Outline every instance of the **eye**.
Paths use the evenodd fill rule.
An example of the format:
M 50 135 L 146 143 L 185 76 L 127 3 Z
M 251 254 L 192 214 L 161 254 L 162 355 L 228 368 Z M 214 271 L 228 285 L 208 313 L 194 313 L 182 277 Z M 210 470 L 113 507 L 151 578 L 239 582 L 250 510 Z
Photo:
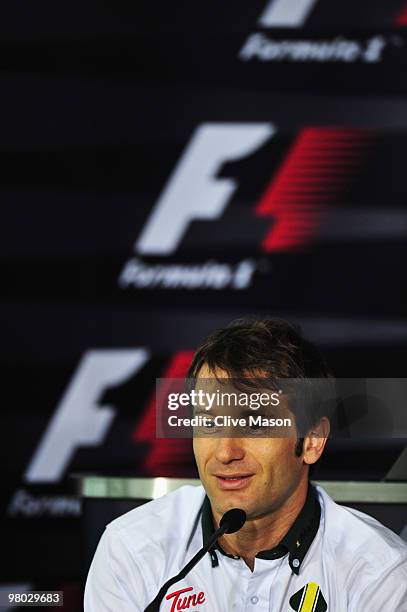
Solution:
M 206 417 L 205 421 L 201 423 L 201 424 L 194 428 L 195 435 L 201 436 L 210 435 L 217 431 L 218 428 L 216 427 L 215 420 L 211 418 Z

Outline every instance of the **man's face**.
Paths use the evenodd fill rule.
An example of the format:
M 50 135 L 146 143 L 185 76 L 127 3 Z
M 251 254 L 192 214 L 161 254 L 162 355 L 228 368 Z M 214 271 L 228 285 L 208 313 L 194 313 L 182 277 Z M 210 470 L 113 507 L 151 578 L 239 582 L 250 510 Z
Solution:
M 278 510 L 297 488 L 302 478 L 307 478 L 302 458 L 295 455 L 296 437 L 295 427 L 289 437 L 232 437 L 207 436 L 194 438 L 193 443 L 194 453 L 201 481 L 211 502 L 213 510 L 221 515 L 229 509 L 237 507 L 245 510 L 249 519 L 259 518 Z M 215 375 L 204 364 L 199 373 L 197 378 L 211 378 Z M 226 373 L 217 369 L 216 374 L 218 378 L 226 377 Z M 287 415 L 295 422 L 293 414 L 289 411 Z M 228 477 L 239 477 L 235 480 L 229 480 Z

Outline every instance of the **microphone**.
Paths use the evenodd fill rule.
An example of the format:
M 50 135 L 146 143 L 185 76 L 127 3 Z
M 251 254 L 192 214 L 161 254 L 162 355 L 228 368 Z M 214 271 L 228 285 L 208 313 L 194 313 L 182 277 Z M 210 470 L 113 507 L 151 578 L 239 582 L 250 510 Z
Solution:
M 246 521 L 246 512 L 241 509 L 235 508 L 226 512 L 222 517 L 220 521 L 219 528 L 227 527 L 223 533 L 231 534 L 236 532 L 241 529 Z
M 234 533 L 242 528 L 246 520 L 246 512 L 241 509 L 235 508 L 226 512 L 222 517 L 220 521 L 219 527 L 213 534 L 207 544 L 202 547 L 198 552 L 176 576 L 168 580 L 162 587 L 152 602 L 145 608 L 144 612 L 158 612 L 161 602 L 165 595 L 169 587 L 185 577 L 200 560 L 214 545 L 219 538 L 225 533 L 229 534 Z

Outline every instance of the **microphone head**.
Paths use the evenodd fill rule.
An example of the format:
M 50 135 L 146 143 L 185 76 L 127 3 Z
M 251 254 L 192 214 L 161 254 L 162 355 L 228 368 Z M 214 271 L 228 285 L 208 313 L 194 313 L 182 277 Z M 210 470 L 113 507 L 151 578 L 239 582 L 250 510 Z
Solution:
M 225 533 L 231 534 L 236 532 L 241 529 L 244 524 L 246 520 L 246 513 L 243 509 L 233 508 L 225 513 L 221 518 L 219 526 L 222 527 L 227 526 Z

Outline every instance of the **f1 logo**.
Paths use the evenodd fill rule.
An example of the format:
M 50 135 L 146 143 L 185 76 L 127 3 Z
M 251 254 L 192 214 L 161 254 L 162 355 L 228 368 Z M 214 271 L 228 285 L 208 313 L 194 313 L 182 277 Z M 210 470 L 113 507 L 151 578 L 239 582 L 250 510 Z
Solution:
M 143 348 L 116 350 L 93 350 L 86 353 L 81 360 L 77 369 L 53 415 L 32 458 L 24 476 L 27 482 L 57 482 L 61 477 L 78 447 L 83 446 L 97 446 L 103 442 L 115 417 L 115 408 L 108 406 L 99 406 L 98 401 L 103 391 L 107 387 L 121 382 L 141 369 L 149 358 L 149 352 Z
M 265 27 L 296 28 L 302 27 L 316 4 L 317 0 L 270 0 L 259 19 L 260 25 Z
M 239 159 L 252 153 L 265 143 L 277 131 L 271 123 L 258 123 L 218 124 L 207 123 L 198 127 L 156 204 L 135 246 L 136 252 L 143 255 L 169 255 L 176 250 L 192 220 L 215 220 L 221 216 L 238 185 L 233 179 L 220 179 L 215 176 L 225 162 Z

